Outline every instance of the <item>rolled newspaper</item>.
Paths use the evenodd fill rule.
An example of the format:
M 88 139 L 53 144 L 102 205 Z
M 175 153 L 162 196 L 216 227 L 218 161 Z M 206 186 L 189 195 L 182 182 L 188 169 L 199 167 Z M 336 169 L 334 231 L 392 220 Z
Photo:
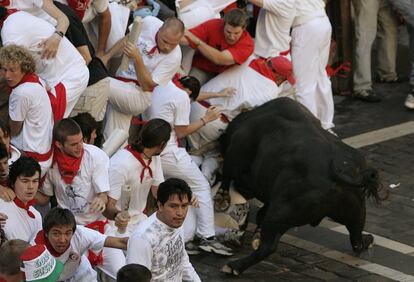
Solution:
M 124 130 L 118 128 L 113 131 L 105 142 L 102 147 L 102 150 L 110 157 L 116 152 L 118 151 L 123 144 L 127 142 L 128 136 L 128 132 Z
M 137 16 L 137 17 L 134 18 L 134 21 L 130 32 L 128 36 L 128 41 L 135 45 L 136 45 L 138 39 L 141 32 L 142 24 L 143 21 L 142 18 Z M 128 70 L 129 61 L 129 57 L 127 55 L 123 54 L 122 60 L 121 62 L 120 69 L 121 71 L 125 71 Z
M 121 212 L 122 215 L 128 216 L 128 212 L 131 198 L 132 192 L 132 190 L 130 186 L 128 185 L 124 186 L 123 185 L 121 192 L 120 204 Z M 118 232 L 119 234 L 123 234 L 126 232 L 126 228 L 122 228 L 118 227 Z

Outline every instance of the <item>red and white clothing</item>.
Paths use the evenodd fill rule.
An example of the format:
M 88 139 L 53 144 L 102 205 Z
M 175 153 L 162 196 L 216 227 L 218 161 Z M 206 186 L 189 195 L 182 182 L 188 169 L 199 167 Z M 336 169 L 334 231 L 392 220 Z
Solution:
M 263 6 L 260 10 L 256 26 L 255 45 L 254 53 L 258 56 L 264 58 L 275 57 L 280 55 L 280 53 L 290 49 L 290 43 L 291 39 L 290 35 L 290 31 L 295 15 L 296 6 L 295 5 L 295 0 L 263 0 Z
M 184 236 L 182 227 L 176 228 L 171 228 L 157 218 L 157 213 L 155 213 L 142 222 L 133 233 L 128 242 L 127 255 L 127 264 L 135 263 L 145 266 L 151 271 L 152 275 L 151 281 L 169 281 L 173 282 L 190 281 L 196 282 L 201 281 L 198 275 L 194 269 L 185 250 Z
M 140 114 L 150 106 L 152 93 L 145 92 L 139 87 L 135 70 L 134 62 L 130 60 L 128 70 L 124 71 L 118 70 L 116 75 L 122 79 L 131 80 L 131 82 L 121 81 L 113 79 L 110 83 L 111 93 L 109 97 L 109 102 L 106 114 L 104 133 L 105 138 L 109 138 L 111 134 L 116 128 L 128 131 L 132 116 Z M 181 51 L 179 45 L 168 54 L 160 53 L 157 48 L 156 37 L 159 30 L 163 22 L 157 18 L 150 16 L 146 16 L 143 20 L 142 30 L 137 42 L 137 46 L 142 56 L 145 66 L 150 73 L 153 81 L 159 85 L 164 85 L 168 83 L 180 68 L 181 60 Z
M 12 44 L 21 45 L 27 48 L 35 59 L 37 73 L 46 83 L 51 88 L 51 92 L 56 96 L 56 91 L 64 91 L 66 95 L 66 108 L 64 117 L 68 117 L 81 94 L 86 89 L 89 76 L 89 71 L 83 58 L 77 50 L 66 38 L 62 38 L 55 58 L 51 59 L 41 59 L 40 55 L 42 48 L 40 44 L 43 40 L 48 38 L 54 33 L 55 28 L 48 22 L 23 11 L 19 11 L 8 16 L 3 25 L 1 32 L 2 41 L 5 46 Z
M 83 144 L 84 151 L 78 172 L 73 179 L 72 183 L 68 184 L 64 181 L 59 170 L 57 162 L 55 162 L 49 170 L 44 184 L 40 191 L 47 196 L 51 196 L 55 195 L 59 206 L 70 210 L 75 216 L 77 223 L 81 225 L 86 225 L 97 220 L 104 220 L 102 214 L 98 213 L 91 213 L 88 206 L 98 193 L 109 192 L 109 186 L 108 172 L 109 162 L 109 157 L 100 149 L 93 145 Z
M 7 240 L 20 239 L 28 242 L 33 239 L 36 235 L 42 228 L 42 218 L 39 212 L 31 205 L 27 210 L 24 208 L 18 206 L 15 202 L 16 201 L 6 202 L 0 199 L 0 213 L 6 214 L 8 218 L 7 218 L 4 229 Z
M 161 20 L 152 16 L 148 16 L 143 19 L 142 30 L 136 45 L 142 56 L 144 64 L 149 72 L 151 72 L 152 80 L 159 85 L 166 85 L 178 71 L 181 63 L 181 51 L 178 45 L 168 54 L 160 53 L 157 47 L 156 36 L 163 23 Z M 118 70 L 116 75 L 119 77 L 135 80 L 137 78 L 133 61 L 130 59 L 128 70 L 124 71 Z
M 332 28 L 324 8 L 325 4 L 323 0 L 304 0 L 296 2 L 296 16 L 293 24 L 292 37 L 292 48 L 291 52 L 293 69 L 295 75 L 296 81 L 295 85 L 297 92 L 295 96 L 297 101 L 303 104 L 313 115 L 319 119 L 323 128 L 328 129 L 334 127 L 333 121 L 334 113 L 334 106 L 331 83 L 326 71 L 326 66 L 328 62 L 330 48 Z
M 161 158 L 157 156 L 152 157 L 148 168 L 144 168 L 140 161 L 127 149 L 122 149 L 112 156 L 110 160 L 109 177 L 110 185 L 111 189 L 108 196 L 118 201 L 117 208 L 121 209 L 120 205 L 121 191 L 123 187 L 130 186 L 132 191 L 131 195 L 131 199 L 128 212 L 130 216 L 130 220 L 128 224 L 127 234 L 131 233 L 141 221 L 147 217 L 143 212 L 146 207 L 147 199 L 151 186 L 157 186 L 164 181 L 164 178 L 161 163 Z M 148 160 L 143 159 L 146 165 L 148 165 Z M 141 180 L 141 173 L 142 175 L 142 183 Z
M 267 102 L 278 97 L 281 90 L 274 81 L 269 76 L 265 63 L 263 68 L 253 68 L 255 62 L 261 62 L 261 58 L 248 61 L 243 65 L 233 67 L 218 75 L 202 86 L 201 91 L 212 92 L 218 92 L 227 87 L 232 87 L 236 89 L 235 94 L 229 97 L 212 98 L 207 100 L 210 105 L 219 107 L 227 119 L 218 119 L 207 124 L 189 136 L 189 138 L 193 146 L 198 149 L 204 145 L 213 141 L 217 140 L 227 127 L 228 123 L 244 110 L 250 110 Z M 206 107 L 197 102 L 192 102 L 190 121 L 195 122 L 205 115 Z
M 244 31 L 239 41 L 232 45 L 229 45 L 226 41 L 224 35 L 224 20 L 220 19 L 212 19 L 189 30 L 201 40 L 210 46 L 214 47 L 220 51 L 227 50 L 231 53 L 235 63 L 240 65 L 246 61 L 253 52 L 254 48 L 254 44 L 253 40 L 247 31 Z M 231 67 L 231 65 L 227 66 L 223 65 L 216 65 L 211 61 L 198 52 L 197 51 L 194 57 L 192 66 L 209 73 L 220 73 Z
M 14 9 L 27 12 L 28 13 L 32 14 L 32 15 L 43 19 L 49 22 L 55 27 L 57 23 L 55 19 L 50 16 L 47 12 L 42 9 L 44 1 L 42 0 L 10 0 L 10 4 L 5 8 L 10 9 Z
M 51 151 L 53 123 L 53 115 L 49 97 L 43 85 L 37 82 L 24 82 L 26 75 L 17 87 L 12 89 L 9 101 L 9 115 L 12 121 L 24 122 L 20 133 L 16 136 L 12 137 L 11 141 L 20 151 L 35 153 L 39 155 L 44 155 L 46 160 L 37 159 L 42 169 L 42 177 L 52 165 L 52 155 Z
M 196 215 L 196 232 L 200 237 L 207 238 L 214 236 L 214 212 L 210 186 L 207 180 L 184 148 L 179 148 L 177 142 L 176 130 L 172 130 L 171 136 L 166 147 L 161 154 L 162 168 L 166 178 L 174 177 L 182 179 L 187 182 L 193 192 L 197 197 L 199 201 L 200 207 L 196 209 L 191 209 Z M 144 120 L 148 120 L 156 118 L 160 118 L 170 123 L 171 127 L 189 125 L 190 105 L 190 99 L 188 94 L 183 90 L 177 87 L 173 82 L 169 82 L 166 86 L 159 86 L 154 89 L 152 105 L 144 114 Z M 186 220 L 184 223 L 184 229 L 186 233 L 186 241 L 190 240 L 194 235 L 194 226 Z
M 69 248 L 64 252 L 60 254 L 55 251 L 45 237 L 43 231 L 38 232 L 36 238 L 31 242 L 37 244 L 45 244 L 48 249 L 55 258 L 64 264 L 63 272 L 60 275 L 58 281 L 73 282 L 84 282 L 97 281 L 97 274 L 90 264 L 86 256 L 89 249 L 90 250 L 97 254 L 102 251 L 107 236 L 96 231 L 77 225 L 70 242 Z

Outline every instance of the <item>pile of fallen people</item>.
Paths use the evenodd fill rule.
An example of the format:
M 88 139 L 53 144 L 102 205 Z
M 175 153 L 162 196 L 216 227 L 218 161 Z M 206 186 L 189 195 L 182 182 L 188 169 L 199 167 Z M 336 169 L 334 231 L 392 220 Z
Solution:
M 328 61 L 332 27 L 326 14 L 324 0 L 249 0 L 250 4 L 260 7 L 254 40 L 247 31 L 248 17 L 245 10 L 238 8 L 235 0 L 175 0 L 175 16 L 166 17 L 161 4 L 153 0 L 113 2 L 106 0 L 58 0 L 2 0 L 0 6 L 2 47 L 0 51 L 1 79 L 2 99 L 8 103 L 7 120 L 0 122 L 0 220 L 1 226 L 0 281 L 191 281 L 201 281 L 187 256 L 204 252 L 233 256 L 233 250 L 226 245 L 227 240 L 240 243 L 250 204 L 232 187 L 232 206 L 224 213 L 215 213 L 212 186 L 217 182 L 216 173 L 220 168 L 220 154 L 216 144 L 229 123 L 239 114 L 282 96 L 288 96 L 303 104 L 320 120 L 322 128 L 332 132 L 334 108 L 330 81 L 325 69 Z

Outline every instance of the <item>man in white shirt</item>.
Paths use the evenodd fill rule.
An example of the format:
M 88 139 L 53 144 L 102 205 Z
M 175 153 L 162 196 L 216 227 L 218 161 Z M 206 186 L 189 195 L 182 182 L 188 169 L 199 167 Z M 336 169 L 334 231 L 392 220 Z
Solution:
M 14 200 L 7 202 L 0 198 L 0 214 L 6 215 L 5 223 L 2 227 L 8 240 L 15 239 L 20 239 L 28 242 L 32 239 L 42 227 L 42 219 L 40 213 L 32 206 L 35 202 L 34 198 L 38 189 L 41 170 L 39 164 L 32 158 L 23 156 L 13 163 L 10 169 L 9 178 L 9 184 L 15 195 Z
M 202 239 L 199 248 L 205 251 L 218 253 L 224 255 L 232 255 L 231 250 L 227 248 L 215 240 L 214 219 L 214 211 L 210 185 L 206 179 L 185 149 L 178 146 L 178 140 L 190 134 L 199 129 L 208 123 L 220 117 L 218 109 L 212 107 L 198 120 L 190 124 L 189 120 L 191 99 L 196 100 L 199 93 L 200 85 L 197 78 L 187 76 L 173 82 L 169 82 L 166 86 L 159 86 L 154 89 L 152 105 L 143 115 L 145 120 L 160 118 L 170 123 L 173 129 L 169 140 L 166 147 L 161 154 L 163 172 L 166 177 L 173 177 L 182 179 L 187 182 L 194 194 L 198 198 L 199 208 L 195 209 L 191 209 L 189 216 L 186 220 L 184 227 L 186 242 L 192 240 L 195 234 Z
M 286 52 L 290 50 L 290 43 L 291 39 L 290 35 L 290 31 L 295 15 L 295 0 L 249 0 L 249 2 L 261 8 L 259 14 L 256 25 L 255 42 L 255 47 L 254 52 L 258 57 L 266 58 L 279 56 L 281 52 Z
M 296 16 L 293 23 L 292 38 L 292 48 L 291 53 L 294 73 L 297 81 L 296 86 L 297 91 L 296 96 L 296 100 L 302 104 L 316 117 L 320 120 L 322 128 L 329 130 L 333 129 L 334 106 L 331 83 L 326 71 L 326 66 L 328 62 L 331 39 L 332 27 L 325 11 L 325 2 L 322 0 L 296 0 Z
M 115 219 L 115 224 L 118 228 L 127 224 L 126 235 L 130 234 L 144 218 L 148 217 L 143 213 L 146 206 L 148 194 L 151 191 L 155 199 L 158 186 L 164 179 L 161 163 L 161 159 L 159 155 L 166 145 L 170 137 L 171 127 L 169 123 L 161 119 L 154 119 L 147 122 L 143 127 L 138 136 L 130 136 L 132 143 L 112 156 L 110 160 L 109 177 L 111 189 L 109 193 L 107 209 L 104 214 L 110 219 Z M 122 189 L 129 186 L 131 190 L 130 200 L 127 215 L 121 212 L 122 209 L 120 201 Z
M 127 256 L 127 264 L 134 263 L 142 265 L 148 268 L 152 274 L 152 281 L 170 281 L 174 282 L 183 281 L 201 281 L 190 262 L 187 254 L 185 250 L 185 246 L 182 225 L 185 219 L 192 194 L 190 188 L 183 180 L 172 178 L 160 184 L 157 194 L 158 211 L 141 223 L 131 236 L 128 243 Z
M 87 85 L 89 77 L 89 72 L 84 60 L 76 49 L 66 38 L 62 38 L 56 56 L 51 59 L 42 58 L 40 54 L 42 50 L 41 43 L 56 31 L 54 26 L 42 19 L 22 11 L 17 11 L 8 16 L 4 21 L 1 31 L 1 36 L 4 46 L 12 44 L 20 45 L 26 47 L 30 52 L 36 63 L 36 71 L 40 78 L 44 80 L 55 98 L 59 101 L 65 97 L 66 101 L 64 107 L 64 117 L 70 116 L 69 115 Z
M 132 43 L 119 42 L 109 54 L 109 57 L 113 54 L 117 53 L 123 45 L 123 51 L 130 59 L 128 70 L 124 71 L 119 69 L 116 75 L 118 80 L 113 79 L 110 83 L 111 93 L 109 97 L 109 103 L 106 115 L 106 122 L 104 132 L 106 138 L 117 128 L 128 131 L 129 126 L 132 116 L 140 114 L 151 104 L 151 91 L 158 85 L 166 85 L 178 71 L 181 63 L 181 51 L 178 45 L 184 33 L 184 25 L 178 18 L 168 18 L 164 23 L 155 17 L 149 16 L 143 19 L 142 30 L 135 47 Z
M 45 217 L 43 223 L 43 230 L 39 231 L 32 242 L 36 244 L 44 244 L 49 251 L 56 259 L 64 264 L 64 269 L 57 281 L 66 281 L 81 282 L 97 281 L 96 273 L 92 268 L 86 256 L 86 254 L 89 250 L 96 254 L 102 251 L 103 247 L 122 249 L 125 250 L 127 246 L 128 238 L 119 238 L 108 236 L 76 224 L 74 215 L 67 209 L 55 207 L 48 212 Z
M 52 140 L 53 116 L 50 99 L 44 86 L 35 73 L 35 61 L 27 49 L 23 47 L 15 45 L 9 45 L 4 47 L 0 51 L 0 62 L 8 85 L 11 90 L 9 101 L 9 111 L 12 142 L 17 148 L 38 161 L 42 168 L 42 178 L 52 164 Z
M 107 194 L 109 190 L 109 180 L 108 176 L 109 158 L 102 150 L 95 146 L 83 143 L 83 136 L 79 125 L 71 119 L 67 118 L 59 121 L 55 126 L 53 133 L 53 138 L 55 142 L 55 147 L 54 156 L 55 162 L 49 170 L 44 184 L 37 198 L 39 204 L 46 204 L 51 196 L 55 195 L 59 207 L 66 208 L 70 210 L 75 216 L 77 223 L 104 233 L 107 221 L 102 214 L 105 209 L 107 201 Z M 117 270 L 121 267 L 103 258 L 103 265 L 99 266 L 115 279 Z M 122 251 L 118 251 L 118 256 L 123 257 Z M 101 263 L 102 257 L 95 258 Z

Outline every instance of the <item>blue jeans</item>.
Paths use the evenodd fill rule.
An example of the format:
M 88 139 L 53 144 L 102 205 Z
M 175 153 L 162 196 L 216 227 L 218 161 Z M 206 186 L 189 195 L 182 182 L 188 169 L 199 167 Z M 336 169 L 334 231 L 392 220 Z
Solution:
M 407 24 L 407 29 L 410 37 L 409 41 L 410 59 L 412 67 L 411 66 L 410 83 L 414 89 L 414 0 L 389 0 L 390 2 L 404 18 Z

